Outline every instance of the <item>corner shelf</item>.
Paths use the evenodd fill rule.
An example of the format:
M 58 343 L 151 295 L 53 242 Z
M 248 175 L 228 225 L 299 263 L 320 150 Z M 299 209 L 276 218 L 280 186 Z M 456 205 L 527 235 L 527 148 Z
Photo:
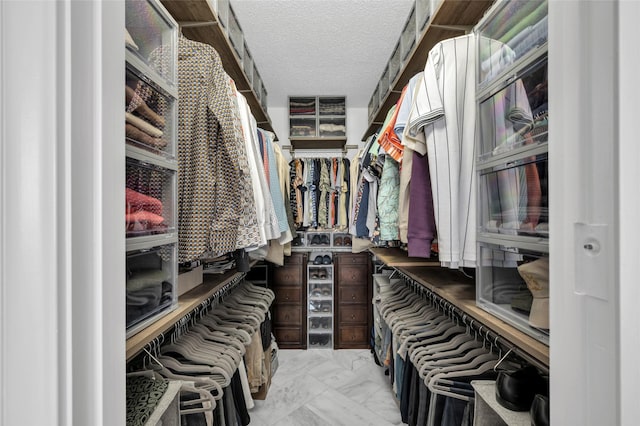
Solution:
M 403 88 L 415 74 L 423 71 L 430 50 L 439 42 L 446 39 L 462 35 L 477 23 L 493 3 L 493 1 L 479 0 L 443 0 L 437 8 L 432 12 L 430 21 L 419 36 L 407 59 L 403 64 L 394 81 L 390 84 L 386 94 L 382 98 L 375 112 L 370 116 L 369 125 L 362 138 L 364 140 L 375 132 L 383 123 L 388 110 L 397 102 Z
M 162 4 L 173 17 L 181 26 L 182 35 L 192 40 L 208 44 L 214 47 L 219 54 L 226 71 L 236 84 L 237 90 L 245 96 L 252 112 L 256 119 L 258 126 L 275 134 L 270 118 L 261 100 L 267 93 L 257 93 L 254 86 L 243 68 L 243 61 L 235 51 L 232 42 L 218 18 L 218 14 L 212 8 L 212 1 L 206 0 L 161 0 Z M 264 92 L 263 88 L 260 92 Z

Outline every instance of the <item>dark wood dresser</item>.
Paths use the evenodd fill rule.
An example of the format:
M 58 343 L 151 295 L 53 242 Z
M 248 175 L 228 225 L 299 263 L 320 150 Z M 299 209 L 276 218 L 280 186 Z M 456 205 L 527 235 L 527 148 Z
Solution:
M 355 254 L 349 253 L 334 253 L 334 262 L 336 270 L 334 287 L 335 293 L 336 318 L 334 333 L 334 348 L 339 349 L 362 349 L 370 347 L 370 338 L 372 323 L 372 306 L 371 302 L 372 296 L 372 269 L 370 256 L 367 252 Z
M 272 306 L 273 312 L 273 330 L 278 346 L 283 349 L 306 349 L 306 325 L 307 321 L 306 290 L 306 275 L 307 253 L 292 253 L 291 257 L 285 257 L 284 266 L 271 266 L 271 286 L 276 296 Z

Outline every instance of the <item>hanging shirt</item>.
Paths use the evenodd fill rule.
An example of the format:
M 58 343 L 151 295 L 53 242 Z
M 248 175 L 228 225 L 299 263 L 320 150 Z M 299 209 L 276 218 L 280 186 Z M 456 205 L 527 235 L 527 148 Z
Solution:
M 462 266 L 475 267 L 476 259 L 476 248 L 475 145 L 476 131 L 475 66 L 475 40 L 472 34 L 441 41 L 429 52 L 422 83 L 418 85 L 406 131 L 415 138 L 422 131 L 427 144 L 415 143 L 415 150 L 428 156 L 439 248 L 439 255 L 442 265 L 456 269 Z
M 378 195 L 378 206 L 380 226 L 380 239 L 384 241 L 391 241 L 399 239 L 398 230 L 398 213 L 399 191 L 399 172 L 398 163 L 391 157 L 387 155 L 385 159 Z
M 250 166 L 249 170 L 252 181 L 256 211 L 260 236 L 259 246 L 263 246 L 267 244 L 268 237 L 267 236 L 268 231 L 267 224 L 270 219 L 270 210 L 268 205 L 265 201 L 265 194 L 264 192 L 267 188 L 265 183 L 264 172 L 261 166 L 261 159 L 256 149 L 255 139 L 253 138 L 249 107 L 245 98 L 242 94 L 238 94 L 238 101 L 243 132 L 248 137 L 244 137 L 247 154 L 247 160 Z
M 277 238 L 281 244 L 285 244 L 293 239 L 289 230 L 289 229 L 284 202 L 284 198 L 282 194 L 276 161 L 275 153 L 273 147 L 273 143 L 269 133 L 263 131 L 259 133 L 262 135 L 270 171 L 269 176 L 269 185 L 271 198 L 274 206 L 277 219 L 279 233 Z
M 408 254 L 412 257 L 416 257 L 429 258 L 431 254 L 431 245 L 436 233 L 436 229 L 429 168 L 427 156 L 423 156 L 413 150 L 413 155 L 411 173 L 411 182 L 409 194 L 410 198 L 410 208 L 408 214 Z
M 178 41 L 178 81 L 179 85 L 178 110 L 178 218 L 179 245 L 178 256 L 180 262 L 189 262 L 206 256 L 214 256 L 235 251 L 239 224 L 240 197 L 236 196 L 240 190 L 240 169 L 235 128 L 230 113 L 233 103 L 227 92 L 228 81 L 218 54 L 213 47 L 189 40 L 181 36 Z
M 240 204 L 238 212 L 239 220 L 236 249 L 254 249 L 260 246 L 261 242 L 259 227 L 257 219 L 256 208 L 253 193 L 253 186 L 250 175 L 248 171 L 249 166 L 246 154 L 245 136 L 243 132 L 241 122 L 237 97 L 238 92 L 232 79 L 227 75 L 227 91 L 229 96 L 232 100 L 231 109 L 229 113 L 234 128 L 236 147 L 238 155 L 238 161 L 240 169 L 239 180 L 239 186 Z
M 398 108 L 397 116 L 395 122 L 394 131 L 397 137 L 402 141 L 403 139 L 403 133 L 407 123 L 412 105 L 416 84 L 424 76 L 422 71 L 411 78 L 407 86 L 406 92 Z
M 413 154 L 415 151 L 405 146 L 399 172 L 398 222 L 399 239 L 403 243 L 408 243 L 408 226 L 410 206 L 410 194 Z

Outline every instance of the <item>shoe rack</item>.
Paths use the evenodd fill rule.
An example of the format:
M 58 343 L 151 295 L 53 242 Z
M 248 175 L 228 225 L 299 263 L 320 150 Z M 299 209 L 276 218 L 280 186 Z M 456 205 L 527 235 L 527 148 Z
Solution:
M 307 331 L 307 349 L 324 348 L 333 349 L 334 294 L 333 284 L 334 273 L 333 256 L 331 252 L 319 251 L 310 254 L 307 266 L 307 283 L 308 291 L 307 298 L 308 302 Z

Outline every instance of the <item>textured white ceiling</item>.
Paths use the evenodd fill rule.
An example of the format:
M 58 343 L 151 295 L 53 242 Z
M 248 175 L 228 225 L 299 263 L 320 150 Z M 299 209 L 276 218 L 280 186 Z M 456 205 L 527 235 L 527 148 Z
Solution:
M 274 107 L 286 107 L 288 96 L 305 95 L 346 95 L 349 107 L 366 107 L 377 83 L 397 41 L 411 8 L 413 0 L 230 0 L 245 35 L 245 39 L 268 92 L 268 105 Z

